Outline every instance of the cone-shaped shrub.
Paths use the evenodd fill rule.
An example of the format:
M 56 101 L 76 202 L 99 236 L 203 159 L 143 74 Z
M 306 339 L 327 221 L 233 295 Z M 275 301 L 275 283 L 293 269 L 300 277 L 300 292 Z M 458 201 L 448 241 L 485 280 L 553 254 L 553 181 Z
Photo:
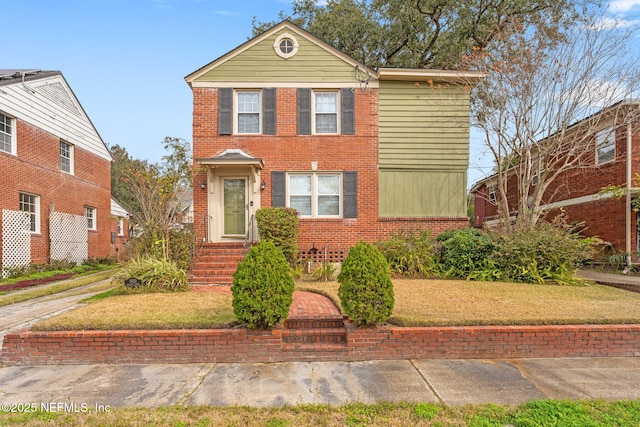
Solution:
M 289 266 L 281 250 L 277 248 L 272 242 L 263 241 L 256 246 L 252 247 L 246 257 L 239 265 L 233 277 L 233 284 L 231 288 L 233 296 L 232 304 L 236 318 L 252 329 L 268 329 L 287 317 L 292 300 L 294 282 L 291 276 Z
M 352 247 L 343 263 L 338 279 L 340 286 L 338 292 L 342 307 L 351 320 L 360 325 L 372 325 L 383 322 L 391 315 L 394 304 L 394 293 L 387 261 L 378 248 L 365 242 L 360 242 Z

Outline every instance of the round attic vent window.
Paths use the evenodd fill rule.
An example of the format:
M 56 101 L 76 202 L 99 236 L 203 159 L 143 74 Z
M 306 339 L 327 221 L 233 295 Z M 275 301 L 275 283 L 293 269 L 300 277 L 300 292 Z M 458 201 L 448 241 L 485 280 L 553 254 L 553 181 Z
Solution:
M 277 37 L 274 43 L 274 49 L 277 55 L 283 58 L 289 58 L 293 56 L 297 53 L 299 46 L 297 41 L 294 37 L 287 33 L 284 33 Z

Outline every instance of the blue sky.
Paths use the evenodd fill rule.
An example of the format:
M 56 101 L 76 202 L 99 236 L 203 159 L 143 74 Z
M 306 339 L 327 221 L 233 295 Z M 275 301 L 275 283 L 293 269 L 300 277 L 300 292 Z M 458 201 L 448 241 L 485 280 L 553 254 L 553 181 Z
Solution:
M 132 157 L 157 161 L 164 154 L 161 143 L 165 136 L 180 137 L 191 141 L 192 95 L 184 77 L 246 41 L 251 36 L 251 21 L 254 16 L 261 21 L 277 20 L 279 11 L 290 11 L 290 0 L 22 0 L 3 3 L 2 12 L 3 17 L 2 68 L 24 68 L 61 71 L 106 143 L 123 145 Z M 491 171 L 491 160 L 483 155 L 482 142 L 472 139 L 469 184 Z M 609 3 L 611 16 L 617 16 L 640 23 L 640 0 L 616 0 Z

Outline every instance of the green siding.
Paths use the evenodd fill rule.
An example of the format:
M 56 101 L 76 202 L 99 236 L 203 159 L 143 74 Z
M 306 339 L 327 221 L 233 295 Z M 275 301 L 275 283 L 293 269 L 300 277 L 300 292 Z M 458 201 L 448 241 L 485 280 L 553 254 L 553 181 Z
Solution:
M 466 171 L 469 159 L 469 90 L 456 86 L 436 83 L 432 86 L 424 82 L 417 86 L 415 81 L 381 81 L 379 93 L 379 163 L 381 169 L 443 170 Z
M 439 171 L 380 171 L 380 208 L 379 213 L 381 217 L 422 217 L 445 216 L 466 216 L 466 171 L 455 172 Z
M 223 63 L 199 77 L 196 81 L 249 82 L 286 82 L 329 81 L 355 81 L 355 68 L 345 61 L 290 30 L 283 29 Z M 285 31 L 295 37 L 299 44 L 299 49 L 296 55 L 288 59 L 282 58 L 275 53 L 273 46 L 276 38 Z

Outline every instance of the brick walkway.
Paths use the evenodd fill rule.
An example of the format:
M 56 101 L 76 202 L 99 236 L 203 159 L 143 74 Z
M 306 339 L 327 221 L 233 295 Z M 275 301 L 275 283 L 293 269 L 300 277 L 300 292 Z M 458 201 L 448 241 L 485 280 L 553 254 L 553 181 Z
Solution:
M 341 316 L 341 313 L 330 299 L 317 293 L 301 291 L 294 291 L 293 296 L 293 301 L 289 311 L 289 318 L 307 318 L 312 317 L 317 318 L 337 316 Z M 214 292 L 227 293 L 231 293 L 230 286 L 217 285 L 219 286 L 191 286 L 194 291 Z

